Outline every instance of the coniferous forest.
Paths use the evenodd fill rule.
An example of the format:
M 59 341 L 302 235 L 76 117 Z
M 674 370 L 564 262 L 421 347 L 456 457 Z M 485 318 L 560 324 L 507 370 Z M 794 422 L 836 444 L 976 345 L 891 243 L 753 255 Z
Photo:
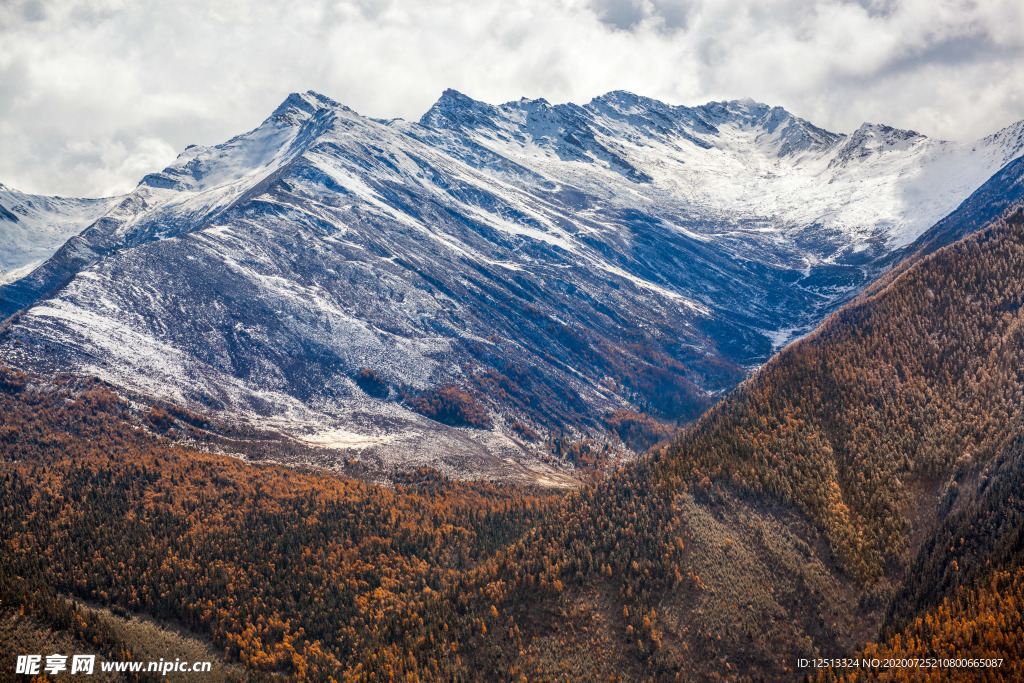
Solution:
M 829 318 L 817 331 L 783 351 L 670 442 L 659 424 L 642 415 L 612 414 L 608 429 L 654 450 L 567 493 L 502 483 L 455 481 L 429 469 L 396 474 L 387 482 L 246 461 L 205 448 L 202 418 L 179 409 L 125 401 L 99 380 L 0 370 L 0 602 L 4 663 L 19 653 L 27 633 L 111 657 L 146 651 L 146 631 L 129 626 L 140 615 L 178 626 L 203 641 L 224 661 L 223 679 L 427 681 L 526 680 L 1012 680 L 1022 675 L 1024 570 L 1024 215 L 1019 209 L 978 233 L 910 264 Z M 417 398 L 417 410 L 470 427 L 485 420 L 478 407 L 455 388 Z M 1001 662 L 998 666 L 801 667 L 801 662 L 842 659 Z

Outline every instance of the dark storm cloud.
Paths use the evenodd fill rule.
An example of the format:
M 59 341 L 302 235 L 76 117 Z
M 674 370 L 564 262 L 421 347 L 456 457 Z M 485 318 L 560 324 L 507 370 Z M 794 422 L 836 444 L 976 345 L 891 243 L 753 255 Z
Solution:
M 0 182 L 34 192 L 93 195 L 127 191 L 146 173 L 169 163 L 188 143 L 213 144 L 257 125 L 290 91 L 315 89 L 371 116 L 416 118 L 449 86 L 493 103 L 528 96 L 580 103 L 609 90 L 624 89 L 680 104 L 698 104 L 712 99 L 749 97 L 783 106 L 833 131 L 850 131 L 865 119 L 913 128 L 930 135 L 965 139 L 977 137 L 1024 117 L 1024 8 L 1018 0 L 979 3 L 954 0 L 764 0 L 522 0 L 488 3 L 459 0 L 426 4 L 417 0 L 186 0 L 146 3 L 124 0 L 7 0 L 0 9 Z

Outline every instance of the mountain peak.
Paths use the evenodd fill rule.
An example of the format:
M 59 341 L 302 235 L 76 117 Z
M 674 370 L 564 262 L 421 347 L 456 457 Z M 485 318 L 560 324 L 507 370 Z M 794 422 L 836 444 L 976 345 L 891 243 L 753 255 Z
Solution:
M 734 121 L 747 125 L 761 125 L 769 118 L 775 121 L 799 118 L 781 107 L 773 107 L 748 97 L 741 99 L 713 101 L 695 108 L 716 122 Z
M 271 118 L 280 120 L 295 124 L 308 120 L 317 112 L 324 109 L 336 109 L 344 107 L 330 98 L 311 90 L 304 93 L 293 92 L 277 107 L 271 116 Z
M 995 144 L 1006 148 L 1009 154 L 1015 156 L 1022 150 L 1024 150 L 1024 120 L 1020 120 L 1007 126 L 992 134 L 982 139 L 981 142 L 987 144 Z
M 916 131 L 908 129 L 900 129 L 884 124 L 865 122 L 855 131 L 854 135 L 861 134 L 861 135 L 878 137 L 883 136 L 901 139 L 907 139 L 915 137 L 925 137 Z
M 891 151 L 901 151 L 909 149 L 929 138 L 915 131 L 895 128 L 887 125 L 865 122 L 850 136 L 831 164 L 846 164 L 854 160 L 862 160 L 871 156 Z
M 477 123 L 480 118 L 489 119 L 494 108 L 490 105 L 476 100 L 456 90 L 450 88 L 445 90 L 437 101 L 421 118 L 419 123 L 424 126 L 432 128 L 452 128 L 467 124 L 471 125 Z
M 447 88 L 442 93 L 435 106 L 449 106 L 470 105 L 477 102 L 463 93 L 452 88 Z
M 538 108 L 550 108 L 551 106 L 550 102 L 544 98 L 535 98 L 521 97 L 514 105 L 521 107 Z M 507 104 L 513 104 L 511 102 Z
M 649 98 L 645 98 L 628 91 L 622 90 L 614 90 L 593 98 L 591 104 L 598 103 L 635 104 L 650 101 Z
M 181 192 L 204 192 L 215 187 L 223 189 L 244 179 L 264 175 L 269 169 L 278 168 L 313 144 L 318 135 L 330 127 L 339 112 L 352 111 L 328 97 L 311 90 L 304 93 L 292 92 L 261 125 L 224 143 L 211 147 L 189 145 L 172 164 L 160 171 L 148 174 L 140 181 L 139 187 L 153 188 Z M 233 194 L 233 190 L 220 198 L 226 203 Z
M 586 106 L 586 108 L 606 114 L 610 112 L 614 114 L 625 115 L 641 112 L 660 111 L 664 112 L 677 109 L 685 109 L 685 107 L 674 107 L 658 100 L 641 96 L 625 90 L 615 90 L 593 98 Z

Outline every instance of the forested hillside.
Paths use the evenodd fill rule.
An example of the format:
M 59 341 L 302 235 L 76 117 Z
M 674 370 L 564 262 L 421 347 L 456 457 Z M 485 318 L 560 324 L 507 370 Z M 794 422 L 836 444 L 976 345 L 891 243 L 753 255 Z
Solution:
M 1018 214 L 913 266 L 881 292 L 836 314 L 814 335 L 787 349 L 671 446 L 604 482 L 571 494 L 558 517 L 510 552 L 509 569 L 478 580 L 508 585 L 496 607 L 503 613 L 525 608 L 519 597 L 540 586 L 559 624 L 576 623 L 589 634 L 606 634 L 599 651 L 540 623 L 541 638 L 528 646 L 524 657 L 479 636 L 474 640 L 475 664 L 495 676 L 513 662 L 530 664 L 532 673 L 553 675 L 567 664 L 582 676 L 598 651 L 615 670 L 662 676 L 685 670 L 701 678 L 738 671 L 776 676 L 789 672 L 800 655 L 837 656 L 876 634 L 892 592 L 913 593 L 914 581 L 930 577 L 905 572 L 933 524 L 956 506 L 956 491 L 965 481 L 1014 475 L 993 469 L 1019 429 L 1024 361 L 1021 308 L 1024 291 L 1024 222 Z M 990 562 L 995 549 L 984 549 L 961 566 Z M 545 637 L 559 640 L 547 658 L 542 650 Z M 900 608 L 901 621 L 915 618 L 917 609 Z M 1020 532 L 1012 522 L 1002 533 Z
M 390 642 L 402 624 L 388 619 L 397 610 L 413 614 L 482 559 L 520 536 L 550 503 L 554 494 L 483 483 L 453 483 L 426 471 L 399 476 L 394 490 L 351 479 L 247 464 L 232 458 L 185 450 L 142 429 L 149 414 L 138 415 L 98 382 L 41 384 L 19 373 L 0 370 L 0 586 L 4 613 L 22 612 L 78 634 L 86 643 L 105 643 L 104 637 L 47 596 L 54 590 L 172 621 L 210 636 L 220 652 L 254 670 L 278 671 L 296 676 L 312 672 L 328 673 L 349 668 L 363 652 Z
M 671 444 L 608 477 L 561 496 L 505 485 L 451 482 L 427 470 L 397 478 L 394 489 L 367 482 L 244 462 L 192 450 L 152 434 L 155 424 L 186 426 L 181 417 L 127 406 L 99 383 L 49 383 L 6 370 L 0 378 L 0 565 L 8 573 L 5 611 L 31 604 L 38 591 L 53 590 L 184 624 L 249 669 L 317 680 L 625 680 L 796 679 L 816 672 L 796 667 L 800 657 L 900 653 L 1014 658 L 1020 646 L 1020 423 L 1024 394 L 1024 214 L 1018 213 L 909 267 L 883 289 L 838 312 L 810 337 L 789 347 Z

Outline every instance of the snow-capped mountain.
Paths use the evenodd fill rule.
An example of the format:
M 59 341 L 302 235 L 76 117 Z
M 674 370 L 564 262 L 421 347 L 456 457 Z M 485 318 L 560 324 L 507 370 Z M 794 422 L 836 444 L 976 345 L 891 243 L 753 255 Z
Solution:
M 682 108 L 616 91 L 580 107 L 529 99 L 493 107 L 448 90 L 419 122 L 370 120 L 315 92 L 291 96 L 257 129 L 213 148 L 189 147 L 170 168 L 144 178 L 139 187 L 27 277 L 0 289 L 4 312 L 22 311 L 2 347 L 7 361 L 30 367 L 59 367 L 101 377 L 127 389 L 287 434 L 346 458 L 354 454 L 389 465 L 435 465 L 457 474 L 499 476 L 540 469 L 533 435 L 605 434 L 604 417 L 616 409 L 645 410 L 668 418 L 690 418 L 780 347 L 860 290 L 882 267 L 1024 150 L 1024 122 L 972 144 L 935 141 L 916 133 L 867 124 L 850 136 L 832 134 L 779 109 L 744 100 Z M 470 430 L 413 412 L 438 398 L 429 391 L 447 385 L 482 405 L 489 417 Z
M 0 184 L 0 284 L 9 283 L 27 274 L 47 259 L 72 236 L 78 234 L 110 209 L 117 199 L 79 199 L 30 195 Z
M 586 157 L 588 179 L 595 180 L 595 167 L 606 167 L 602 183 L 608 188 L 621 188 L 624 180 L 637 180 L 624 191 L 609 191 L 606 200 L 623 199 L 629 204 L 638 193 L 654 203 L 732 217 L 735 222 L 769 219 L 780 234 L 791 237 L 812 225 L 815 234 L 828 235 L 838 248 L 816 260 L 838 260 L 845 254 L 876 246 L 889 251 L 906 245 L 953 209 L 989 177 L 1021 153 L 1024 146 L 1024 120 L 973 144 L 933 140 L 915 132 L 866 123 L 850 136 L 831 134 L 781 109 L 749 101 L 721 102 L 692 108 L 676 106 L 622 92 L 609 93 L 582 107 L 524 100 L 495 108 L 450 91 L 420 121 L 425 126 L 455 131 L 540 173 Z

